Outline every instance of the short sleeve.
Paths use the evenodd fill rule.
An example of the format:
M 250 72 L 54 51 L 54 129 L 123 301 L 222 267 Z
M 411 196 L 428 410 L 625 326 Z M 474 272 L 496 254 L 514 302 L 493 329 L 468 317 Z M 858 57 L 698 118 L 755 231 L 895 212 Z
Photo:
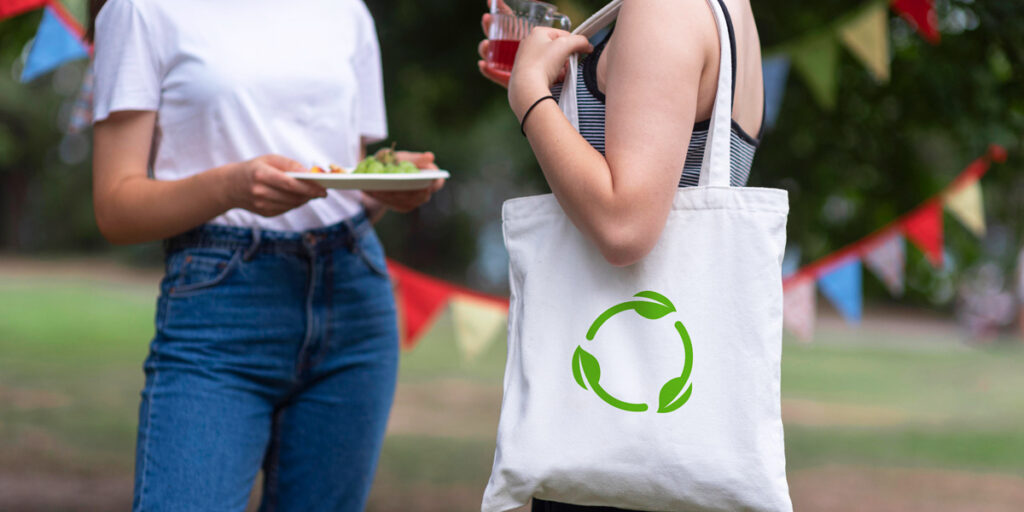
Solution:
M 126 110 L 138 110 L 157 111 L 160 103 L 162 68 L 158 57 L 157 34 L 153 33 L 138 5 L 132 0 L 109 0 L 100 11 L 96 20 L 94 63 L 95 69 L 93 123 L 107 119 L 111 112 Z
M 374 22 L 370 13 L 363 2 L 358 0 L 357 13 L 359 17 L 360 35 L 353 63 L 358 88 L 357 101 L 358 107 L 357 128 L 362 138 L 367 139 L 367 143 L 380 142 L 388 137 L 380 48 Z

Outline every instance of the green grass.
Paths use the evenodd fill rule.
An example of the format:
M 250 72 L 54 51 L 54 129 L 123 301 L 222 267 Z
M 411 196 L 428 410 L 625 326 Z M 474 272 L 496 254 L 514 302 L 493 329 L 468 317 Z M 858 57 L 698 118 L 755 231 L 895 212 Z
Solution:
M 827 464 L 950 468 L 1024 475 L 1024 350 L 975 350 L 947 343 L 924 349 L 902 345 L 896 335 L 872 333 L 870 343 L 854 343 L 856 332 L 822 333 L 821 342 L 811 345 L 785 344 L 782 397 L 811 403 L 896 412 L 902 420 L 874 426 L 786 424 L 788 467 L 798 469 Z M 141 367 L 152 330 L 155 288 L 59 278 L 6 278 L 0 278 L 0 440 L 0 465 L 58 472 L 104 471 L 129 474 L 133 461 L 136 410 L 143 377 Z M 483 486 L 494 454 L 492 441 L 426 433 L 419 435 L 393 435 L 387 439 L 380 465 L 381 479 L 398 484 Z M 416 349 L 403 355 L 400 379 L 405 384 L 429 383 L 439 379 L 464 381 L 467 386 L 500 386 L 504 365 L 503 334 L 476 361 L 463 361 L 450 337 L 450 318 L 444 316 Z M 14 404 L 12 396 L 42 396 L 41 405 Z M 829 343 L 831 335 L 844 341 Z

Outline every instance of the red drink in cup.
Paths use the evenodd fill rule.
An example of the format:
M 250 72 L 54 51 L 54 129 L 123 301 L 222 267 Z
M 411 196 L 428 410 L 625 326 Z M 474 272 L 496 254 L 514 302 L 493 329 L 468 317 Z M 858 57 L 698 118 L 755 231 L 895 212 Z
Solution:
M 490 42 L 488 59 L 495 68 L 505 71 L 511 71 L 515 58 L 520 42 L 519 40 L 491 40 Z
M 487 60 L 492 67 L 504 71 L 511 71 L 520 42 L 524 38 L 528 35 L 531 29 L 537 26 L 553 27 L 569 31 L 571 24 L 569 18 L 559 13 L 554 5 L 533 0 L 491 0 L 491 11 L 492 19 L 489 32 L 489 48 Z

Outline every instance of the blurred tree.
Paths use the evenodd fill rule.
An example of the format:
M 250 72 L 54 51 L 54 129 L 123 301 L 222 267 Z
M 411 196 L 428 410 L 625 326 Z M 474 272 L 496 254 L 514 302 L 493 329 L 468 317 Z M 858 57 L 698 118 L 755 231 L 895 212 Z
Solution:
M 982 180 L 992 233 L 981 243 L 953 220 L 947 219 L 947 244 L 954 264 L 944 272 L 934 272 L 913 249 L 908 277 L 913 300 L 948 304 L 952 280 L 960 270 L 983 257 L 1011 267 L 1013 249 L 1024 241 L 1024 180 L 1021 147 L 1024 119 L 1024 3 L 987 0 L 935 0 L 943 36 L 941 44 L 930 46 L 894 13 L 890 13 L 893 53 L 891 82 L 880 85 L 847 51 L 840 52 L 838 102 L 831 112 L 816 105 L 799 75 L 791 74 L 777 127 L 766 135 L 755 161 L 750 185 L 787 188 L 791 195 L 789 242 L 801 247 L 806 263 L 868 233 L 933 195 L 992 142 L 1006 145 L 1011 157 Z M 388 215 L 380 228 L 392 257 L 433 274 L 499 292 L 505 288 L 505 265 L 500 228 L 500 205 L 505 198 L 547 191 L 542 176 L 505 102 L 505 91 L 477 75 L 476 46 L 482 37 L 479 22 L 487 2 L 421 2 L 410 0 L 366 0 L 376 19 L 383 52 L 391 137 L 401 147 L 436 151 L 439 165 L 453 172 L 453 178 L 436 200 L 412 215 Z M 60 158 L 62 136 L 58 119 L 63 99 L 59 72 L 24 86 L 5 74 L 0 74 L 0 170 L 3 229 L 0 239 L 7 250 L 84 249 L 103 247 L 91 222 L 87 163 L 68 163 Z M 811 4 L 790 0 L 759 0 L 753 3 L 763 45 L 767 50 L 795 39 L 864 4 L 847 0 L 825 0 Z M 39 16 L 30 14 L 0 23 L 0 65 L 16 72 L 23 47 L 34 31 Z M 557 0 L 560 9 L 578 22 L 603 4 L 603 0 Z M 887 296 L 874 279 L 865 279 L 870 294 Z
M 90 176 L 88 161 L 90 143 L 87 136 L 65 134 L 70 103 L 78 92 L 85 62 L 72 63 L 31 83 L 25 84 L 18 81 L 27 44 L 34 35 L 42 13 L 37 10 L 0 22 L 0 65 L 8 70 L 0 75 L 0 249 L 41 251 L 62 249 L 93 250 L 105 247 L 98 235 L 92 215 Z M 71 2 L 70 6 L 79 14 L 84 14 L 82 2 Z
M 1007 164 L 995 167 L 983 182 L 992 234 L 982 244 L 953 221 L 947 222 L 947 244 L 958 267 L 984 256 L 1011 265 L 1012 247 L 1020 246 L 1024 229 L 1024 176 L 1014 171 L 1021 168 L 1020 147 L 1024 118 L 1024 2 L 936 0 L 944 40 L 936 47 L 927 43 L 902 19 L 891 12 L 893 54 L 891 83 L 880 84 L 848 53 L 842 52 L 838 69 L 839 101 L 832 112 L 820 108 L 799 76 L 791 73 L 778 126 L 767 134 L 755 162 L 750 185 L 786 188 L 791 193 L 790 242 L 800 246 L 808 262 L 870 232 L 934 194 L 993 142 L 1005 145 L 1012 156 Z M 437 274 L 464 279 L 466 267 L 478 272 L 480 250 L 465 247 L 431 250 L 442 235 L 446 242 L 484 240 L 500 243 L 499 202 L 508 196 L 546 191 L 538 170 L 504 102 L 504 91 L 477 76 L 475 47 L 481 38 L 478 18 L 487 6 L 393 0 L 369 2 L 381 31 L 393 137 L 403 145 L 408 141 L 438 150 L 440 164 L 456 173 L 445 193 L 449 198 L 432 205 L 411 221 L 392 217 L 385 225 L 389 238 L 409 241 L 391 251 L 395 257 Z M 763 45 L 767 49 L 795 40 L 864 4 L 858 2 L 828 0 L 810 5 L 792 0 L 760 0 L 753 5 Z M 911 249 L 909 284 L 918 299 L 948 303 L 949 272 L 935 272 Z M 554 2 L 578 23 L 605 2 L 598 0 L 564 0 Z M 496 279 L 471 273 L 474 284 L 501 287 L 501 273 Z M 468 214 L 471 220 L 460 220 L 467 235 L 452 234 L 455 219 Z M 877 296 L 886 296 L 880 285 L 868 278 L 869 288 Z

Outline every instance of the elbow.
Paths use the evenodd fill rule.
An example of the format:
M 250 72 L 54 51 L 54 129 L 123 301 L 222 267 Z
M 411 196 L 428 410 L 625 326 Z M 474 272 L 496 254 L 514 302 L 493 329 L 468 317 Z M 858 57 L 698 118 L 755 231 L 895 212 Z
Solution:
M 626 223 L 619 223 L 597 232 L 595 241 L 602 255 L 608 263 L 616 267 L 624 267 L 632 265 L 640 261 L 652 251 L 657 242 L 657 234 L 643 227 Z
M 95 213 L 95 218 L 98 230 L 103 237 L 110 243 L 114 245 L 129 245 L 136 242 L 124 228 L 123 224 L 117 221 L 110 213 L 100 208 L 96 208 Z

